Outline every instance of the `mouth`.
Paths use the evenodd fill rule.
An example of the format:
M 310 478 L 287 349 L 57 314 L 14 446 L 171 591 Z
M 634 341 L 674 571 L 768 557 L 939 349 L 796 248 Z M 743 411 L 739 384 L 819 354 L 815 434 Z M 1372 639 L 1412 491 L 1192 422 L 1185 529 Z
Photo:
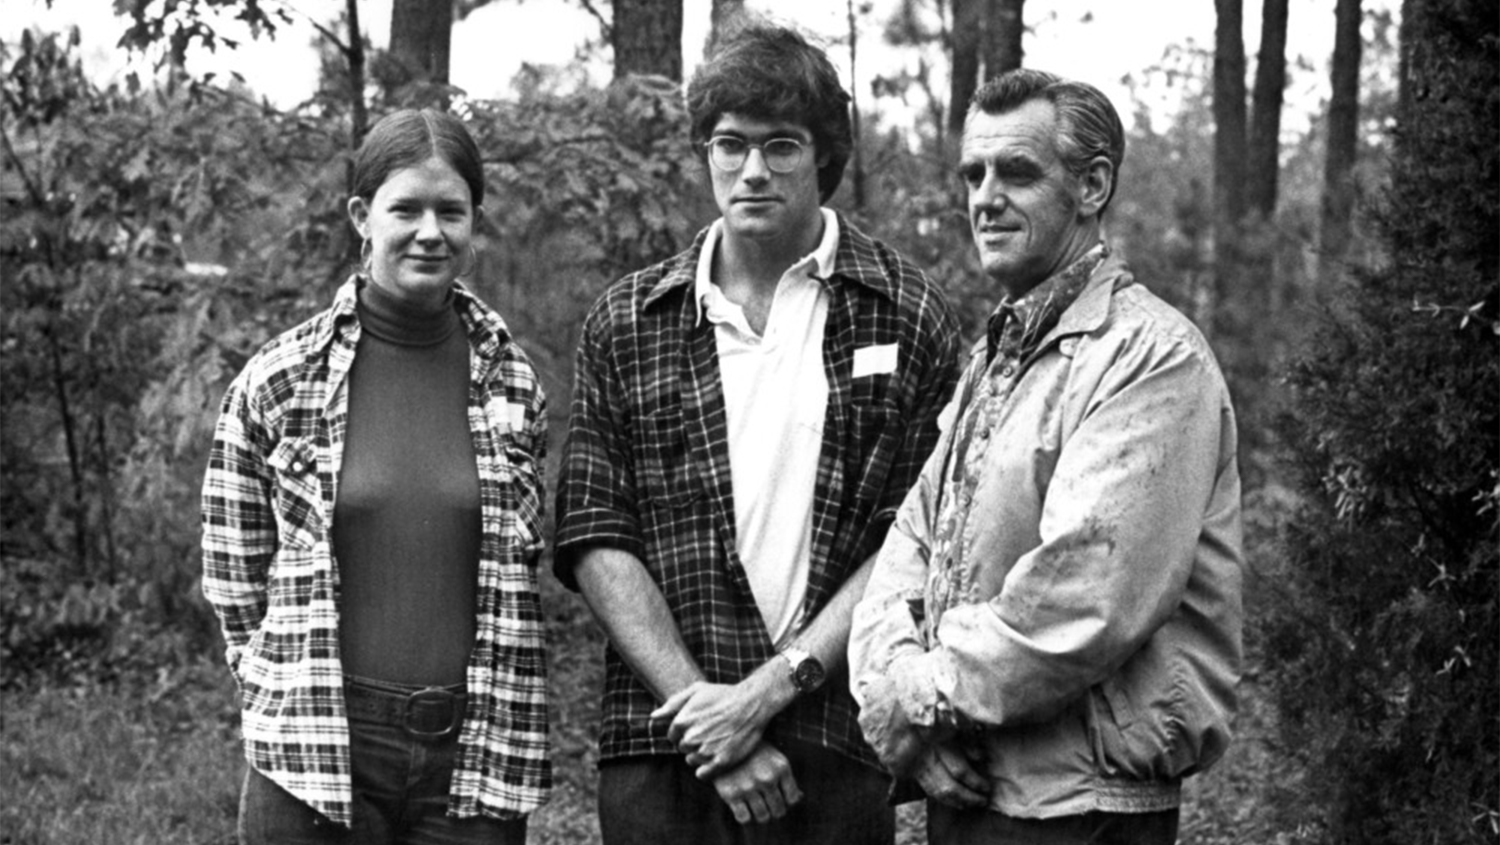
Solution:
M 748 196 L 734 199 L 734 204 L 738 204 L 761 205 L 774 203 L 778 201 L 776 198 L 768 196 Z
M 982 239 L 999 239 L 1022 232 L 1020 225 L 1004 224 L 982 219 L 974 222 L 973 230 L 976 237 Z

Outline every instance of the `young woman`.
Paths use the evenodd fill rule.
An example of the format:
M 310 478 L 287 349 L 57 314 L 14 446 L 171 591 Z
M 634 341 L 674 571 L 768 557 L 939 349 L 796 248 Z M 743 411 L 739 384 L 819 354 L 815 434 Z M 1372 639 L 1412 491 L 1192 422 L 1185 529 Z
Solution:
M 375 125 L 358 154 L 348 215 L 363 240 L 363 269 L 339 289 L 330 308 L 265 345 L 233 382 L 224 400 L 203 491 L 204 591 L 221 619 L 230 669 L 240 686 L 247 771 L 239 816 L 241 843 L 523 843 L 527 813 L 544 802 L 549 787 L 543 642 L 535 570 L 540 541 L 541 470 L 546 441 L 545 400 L 534 370 L 500 318 L 457 281 L 474 267 L 473 231 L 484 188 L 479 149 L 458 119 L 436 111 L 405 110 Z

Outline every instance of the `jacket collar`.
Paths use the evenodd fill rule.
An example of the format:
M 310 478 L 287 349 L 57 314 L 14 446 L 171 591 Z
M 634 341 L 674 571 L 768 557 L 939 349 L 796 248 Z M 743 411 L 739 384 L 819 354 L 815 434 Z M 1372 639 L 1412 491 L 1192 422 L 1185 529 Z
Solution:
M 1048 335 L 1044 343 L 1065 335 L 1088 334 L 1098 329 L 1108 318 L 1111 298 L 1114 292 L 1133 283 L 1133 278 L 1125 261 L 1111 251 L 1092 273 L 1089 281 L 1070 307 L 1062 315 L 1058 323 Z

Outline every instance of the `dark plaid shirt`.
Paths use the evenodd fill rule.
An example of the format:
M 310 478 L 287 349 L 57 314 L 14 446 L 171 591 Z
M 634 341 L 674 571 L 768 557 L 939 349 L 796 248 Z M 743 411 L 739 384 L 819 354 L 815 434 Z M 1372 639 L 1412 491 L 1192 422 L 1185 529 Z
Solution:
M 683 254 L 615 282 L 592 308 L 585 321 L 577 359 L 570 427 L 559 480 L 556 572 L 562 582 L 577 589 L 572 569 L 582 551 L 594 546 L 621 549 L 639 558 L 662 591 L 692 656 L 711 683 L 736 683 L 776 654 L 737 554 L 725 411 L 713 325 L 699 318 L 693 284 L 706 229 Z M 939 291 L 903 257 L 840 220 L 841 235 L 831 276 L 822 280 L 831 296 L 822 351 L 829 392 L 815 494 L 811 563 L 804 619 L 812 619 L 882 541 L 898 506 L 937 440 L 936 416 L 950 396 L 956 377 L 960 339 L 956 321 Z M 678 753 L 666 736 L 667 721 L 647 718 L 657 703 L 612 647 L 607 653 L 600 757 Z M 845 672 L 839 671 L 814 695 L 803 697 L 772 721 L 768 736 L 810 741 L 874 765 L 876 761 L 861 737 Z M 899 349 L 894 372 L 854 375 L 855 350 L 893 344 Z

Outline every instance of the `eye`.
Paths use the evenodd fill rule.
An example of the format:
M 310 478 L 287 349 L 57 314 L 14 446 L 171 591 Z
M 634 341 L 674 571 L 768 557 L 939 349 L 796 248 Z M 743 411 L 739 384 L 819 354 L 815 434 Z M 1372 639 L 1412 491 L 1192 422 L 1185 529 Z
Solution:
M 730 156 L 737 156 L 746 152 L 747 146 L 746 142 L 742 139 L 729 136 L 719 136 L 712 139 L 712 143 L 719 153 Z
M 790 157 L 799 154 L 803 145 L 796 140 L 785 138 L 775 138 L 764 143 L 763 148 L 766 155 L 778 157 Z
M 958 169 L 958 173 L 961 179 L 968 185 L 972 187 L 976 187 L 982 183 L 985 175 L 985 169 L 983 165 L 976 163 L 964 163 Z

